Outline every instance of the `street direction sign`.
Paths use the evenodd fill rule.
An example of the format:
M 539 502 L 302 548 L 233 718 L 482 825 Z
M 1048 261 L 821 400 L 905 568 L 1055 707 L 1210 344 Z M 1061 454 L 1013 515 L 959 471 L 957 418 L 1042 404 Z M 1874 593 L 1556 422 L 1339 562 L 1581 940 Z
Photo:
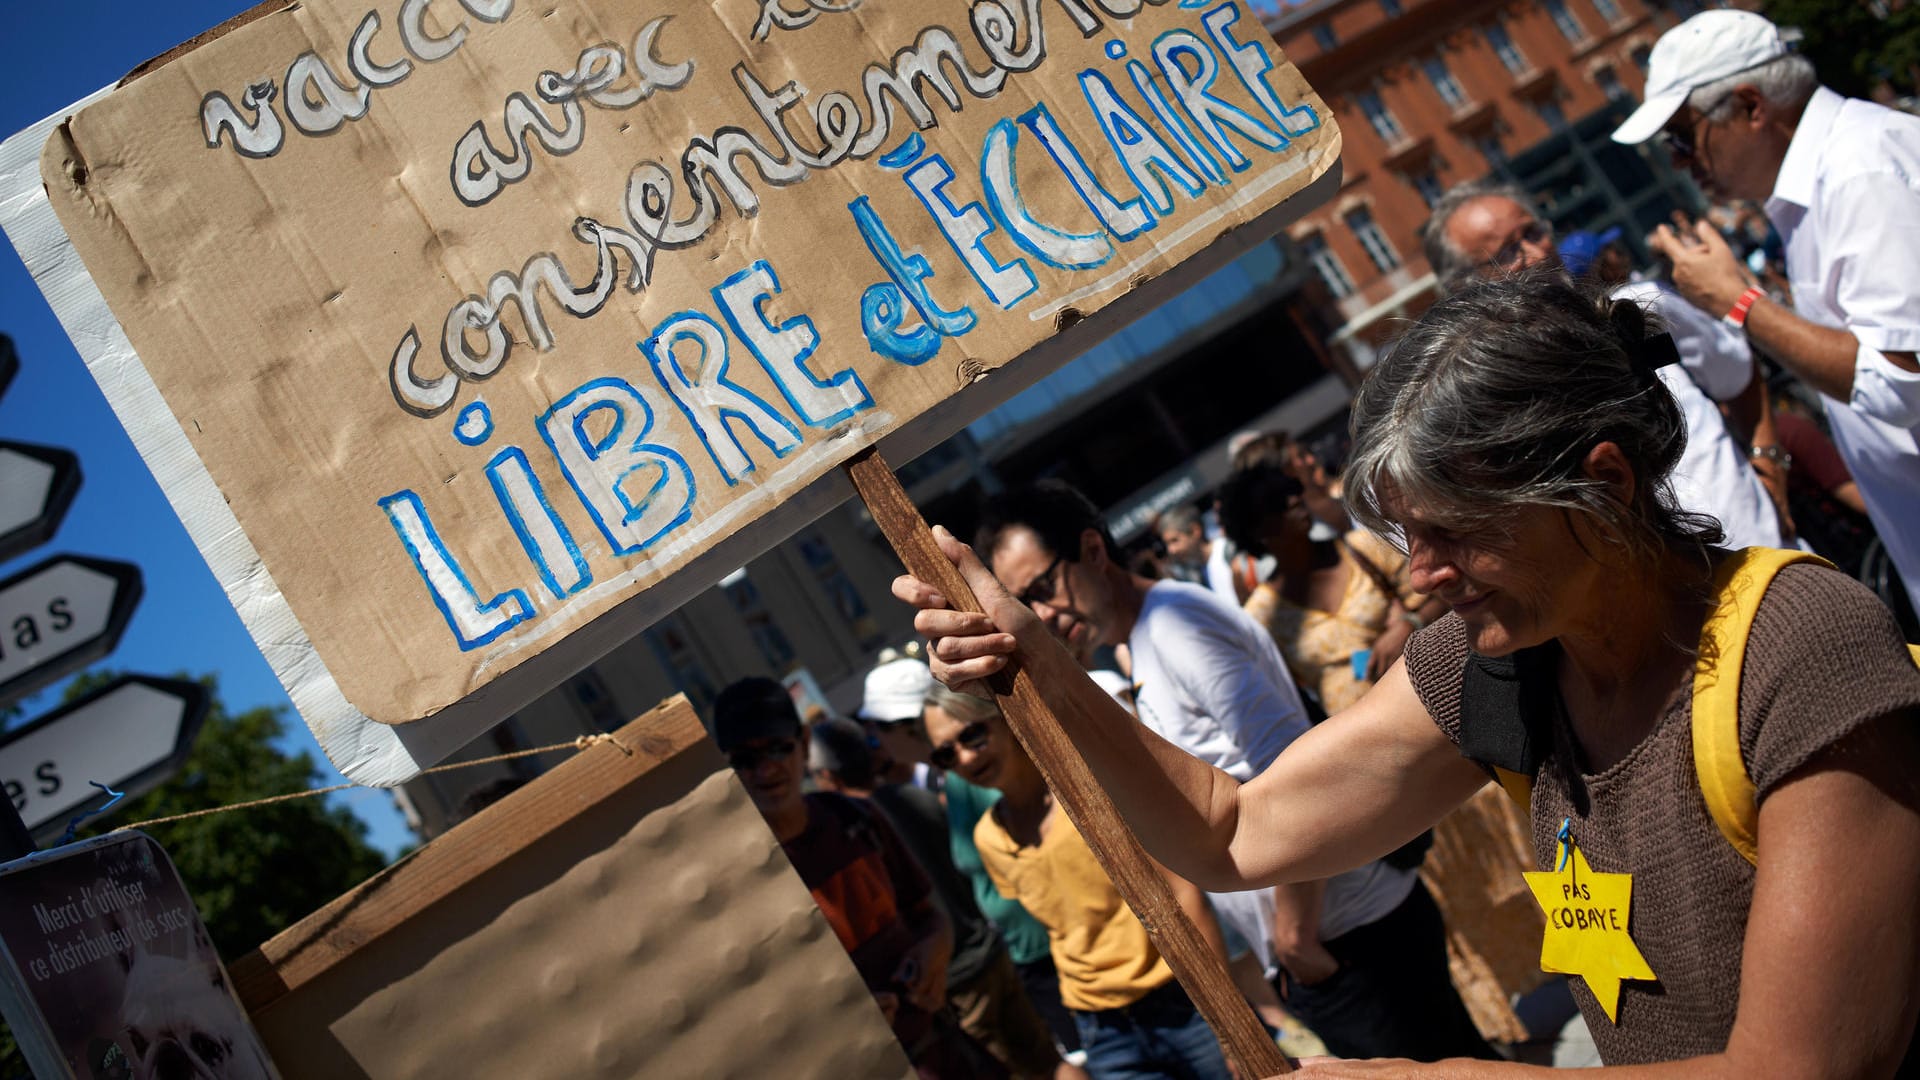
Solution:
M 38 843 L 58 836 L 71 816 L 104 802 L 109 797 L 88 783 L 94 780 L 130 797 L 150 791 L 178 770 L 188 754 L 209 706 L 209 693 L 197 682 L 128 675 L 19 728 L 0 734 L 0 783 Z
M 82 477 L 78 457 L 67 450 L 0 440 L 0 561 L 11 559 L 52 538 L 80 486 Z
M 70 555 L 57 555 L 0 582 L 0 703 L 11 701 L 51 683 L 113 650 L 143 592 L 139 567 L 129 563 Z

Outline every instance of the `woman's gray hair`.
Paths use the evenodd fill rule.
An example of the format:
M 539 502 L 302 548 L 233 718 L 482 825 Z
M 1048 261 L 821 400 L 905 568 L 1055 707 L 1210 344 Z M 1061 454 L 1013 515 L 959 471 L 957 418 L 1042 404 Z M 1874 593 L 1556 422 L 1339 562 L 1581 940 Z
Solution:
M 1506 527 L 1522 507 L 1544 505 L 1589 515 L 1604 538 L 1634 565 L 1652 565 L 1668 550 L 1698 550 L 1724 541 L 1717 521 L 1678 509 L 1668 480 L 1686 445 L 1686 422 L 1656 373 L 1650 349 L 1661 332 L 1646 312 L 1630 301 L 1597 299 L 1557 273 L 1531 272 L 1473 285 L 1439 301 L 1396 343 L 1359 390 L 1351 412 L 1353 450 L 1344 476 L 1348 508 L 1360 522 L 1385 537 L 1400 533 L 1396 519 L 1409 507 L 1439 529 L 1474 532 Z M 1631 504 L 1623 504 L 1582 468 L 1590 450 L 1604 440 L 1617 444 L 1636 478 Z
M 1800 54 L 1786 54 L 1750 69 L 1696 87 L 1689 93 L 1687 104 L 1701 111 L 1708 122 L 1718 122 L 1730 117 L 1734 102 L 1733 93 L 1738 86 L 1752 85 L 1769 104 L 1785 109 L 1797 107 L 1806 102 L 1818 86 L 1818 78 L 1813 62 Z
M 963 726 L 1000 716 L 1002 711 L 994 700 L 954 691 L 936 681 L 925 694 L 925 704 L 942 710 L 960 722 Z
M 1453 216 L 1467 204 L 1486 197 L 1507 198 L 1535 213 L 1533 197 L 1523 189 L 1513 184 L 1484 179 L 1461 183 L 1448 190 L 1433 205 L 1429 218 L 1419 232 L 1425 255 L 1436 277 L 1436 289 L 1443 296 L 1455 291 L 1477 275 L 1481 265 L 1451 241 L 1447 226 Z

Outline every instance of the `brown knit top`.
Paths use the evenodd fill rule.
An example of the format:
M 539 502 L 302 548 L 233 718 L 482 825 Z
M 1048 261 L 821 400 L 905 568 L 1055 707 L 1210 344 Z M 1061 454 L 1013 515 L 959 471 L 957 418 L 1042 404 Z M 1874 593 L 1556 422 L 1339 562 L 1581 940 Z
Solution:
M 1574 838 L 1596 871 L 1632 873 L 1631 936 L 1659 980 L 1623 983 L 1616 1023 L 1609 1021 L 1581 978 L 1568 979 L 1606 1064 L 1672 1060 L 1724 1050 L 1736 1013 L 1743 943 L 1755 871 L 1719 833 L 1700 794 L 1691 742 L 1691 693 L 1676 693 L 1652 733 L 1616 765 L 1599 774 L 1581 774 L 1564 715 L 1557 718 L 1534 783 L 1530 825 L 1536 865 L 1549 869 L 1559 823 L 1570 817 Z M 1762 600 L 1750 632 L 1739 695 L 1741 749 L 1760 801 L 1811 758 L 1872 720 L 1920 707 L 1920 677 L 1891 615 L 1869 591 L 1843 574 L 1811 563 L 1783 568 Z M 1449 739 L 1460 742 L 1462 681 L 1468 655 L 1464 623 L 1450 614 L 1413 638 L 1404 652 L 1408 673 L 1421 700 Z

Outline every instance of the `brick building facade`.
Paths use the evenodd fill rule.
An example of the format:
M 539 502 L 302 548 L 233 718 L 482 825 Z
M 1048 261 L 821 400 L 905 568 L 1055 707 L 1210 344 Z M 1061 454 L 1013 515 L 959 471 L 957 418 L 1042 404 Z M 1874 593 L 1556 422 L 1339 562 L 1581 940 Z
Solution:
M 1534 154 L 1533 160 L 1567 157 L 1575 167 L 1560 183 L 1559 197 L 1577 202 L 1601 188 L 1607 197 L 1588 206 L 1547 210 L 1561 225 L 1646 224 L 1692 196 L 1653 151 L 1606 148 L 1601 123 L 1579 124 L 1628 109 L 1642 91 L 1647 55 L 1659 34 L 1686 13 L 1635 0 L 1316 0 L 1267 17 L 1267 27 L 1338 117 L 1344 134 L 1342 188 L 1334 199 L 1296 224 L 1290 232 L 1301 257 L 1312 262 L 1319 280 L 1307 302 L 1322 308 L 1330 345 L 1344 348 L 1363 367 L 1399 316 L 1414 315 L 1432 300 L 1432 278 L 1417 237 L 1432 202 L 1453 184 L 1494 174 L 1513 178 L 1530 187 L 1554 182 L 1515 167 L 1516 159 L 1545 145 L 1565 145 L 1564 153 Z M 1624 167 L 1643 183 L 1610 184 L 1602 174 Z M 1658 205 L 1641 206 L 1650 190 Z

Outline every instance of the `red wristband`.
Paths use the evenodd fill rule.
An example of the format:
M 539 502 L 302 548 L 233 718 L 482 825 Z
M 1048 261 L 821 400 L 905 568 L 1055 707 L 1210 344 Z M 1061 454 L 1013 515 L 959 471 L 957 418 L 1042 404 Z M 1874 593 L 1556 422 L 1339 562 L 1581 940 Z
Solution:
M 1766 295 L 1764 290 L 1758 286 L 1752 286 L 1745 291 L 1723 317 L 1728 323 L 1737 328 L 1742 328 L 1752 308 L 1757 301 Z

